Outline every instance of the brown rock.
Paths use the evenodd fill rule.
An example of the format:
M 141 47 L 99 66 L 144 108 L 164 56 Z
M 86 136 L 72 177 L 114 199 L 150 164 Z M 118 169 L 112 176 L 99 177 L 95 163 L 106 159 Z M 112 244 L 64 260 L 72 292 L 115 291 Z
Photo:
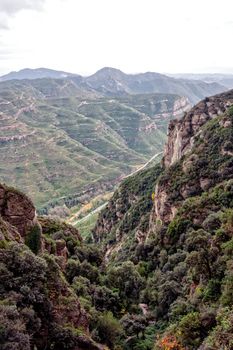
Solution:
M 16 228 L 23 238 L 26 236 L 28 230 L 34 226 L 37 221 L 36 217 L 36 213 L 34 205 L 28 197 L 22 193 L 12 188 L 0 184 L 0 216 L 7 222 Z
M 207 178 L 200 178 L 200 187 L 201 187 L 203 191 L 205 191 L 209 189 L 211 187 L 212 183 L 211 179 Z
M 22 243 L 23 241 L 23 240 L 17 229 L 9 223 L 0 218 L 0 241 L 3 240 L 18 241 L 16 242 Z
M 197 132 L 203 124 L 205 124 L 208 120 L 213 118 L 219 115 L 224 113 L 229 106 L 233 104 L 233 90 L 229 91 L 229 92 L 211 97 L 204 100 L 200 102 L 186 114 L 182 120 L 175 120 L 170 123 L 168 133 L 168 140 L 164 150 L 163 165 L 167 168 L 173 164 L 177 161 L 192 148 L 192 138 Z M 228 127 L 229 122 L 224 123 L 224 127 Z

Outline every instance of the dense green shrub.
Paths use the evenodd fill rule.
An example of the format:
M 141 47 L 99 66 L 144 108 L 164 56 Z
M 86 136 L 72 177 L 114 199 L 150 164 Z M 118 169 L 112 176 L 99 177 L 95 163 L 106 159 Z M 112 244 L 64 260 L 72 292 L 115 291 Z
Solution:
M 192 312 L 182 317 L 178 325 L 178 339 L 180 339 L 182 344 L 187 347 L 191 349 L 199 348 L 197 347 L 201 344 L 202 337 L 201 333 L 202 331 L 202 327 L 200 318 L 200 314 L 197 312 Z
M 203 300 L 206 301 L 214 301 L 218 299 L 220 295 L 221 289 L 221 281 L 217 279 L 210 279 L 208 282 L 208 283 L 203 292 Z
M 113 317 L 112 313 L 110 312 L 106 312 L 102 314 L 101 314 L 98 319 L 96 329 L 96 336 L 99 341 L 107 345 L 108 345 L 111 349 L 114 344 L 116 344 L 118 338 L 122 335 L 123 331 L 122 327 L 117 319 Z
M 191 223 L 190 220 L 179 218 L 177 217 L 176 219 L 172 220 L 168 227 L 167 232 L 168 236 L 172 238 L 173 241 L 177 240 L 181 234 L 186 232 L 186 231 L 189 227 Z
M 38 254 L 41 248 L 41 228 L 39 224 L 35 224 L 27 233 L 25 240 L 25 244 L 31 249 L 33 253 Z

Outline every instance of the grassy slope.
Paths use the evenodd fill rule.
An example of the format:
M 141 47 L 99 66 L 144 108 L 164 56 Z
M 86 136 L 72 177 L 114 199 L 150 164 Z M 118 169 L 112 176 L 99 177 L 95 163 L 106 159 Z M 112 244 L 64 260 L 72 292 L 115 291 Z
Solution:
M 162 150 L 166 137 L 166 128 L 171 117 L 174 104 L 178 96 L 161 94 L 144 96 L 144 95 L 120 98 L 97 98 L 93 92 L 81 90 L 72 83 L 60 80 L 41 79 L 32 82 L 22 81 L 8 82 L 0 84 L 0 116 L 1 120 L 0 135 L 0 180 L 20 188 L 32 197 L 38 208 L 53 204 L 62 204 L 64 197 L 69 205 L 77 204 L 72 200 L 81 196 L 85 191 L 89 191 L 89 198 L 112 188 L 121 176 L 130 172 L 137 166 L 142 165 L 155 153 Z M 150 131 L 145 129 L 152 125 Z

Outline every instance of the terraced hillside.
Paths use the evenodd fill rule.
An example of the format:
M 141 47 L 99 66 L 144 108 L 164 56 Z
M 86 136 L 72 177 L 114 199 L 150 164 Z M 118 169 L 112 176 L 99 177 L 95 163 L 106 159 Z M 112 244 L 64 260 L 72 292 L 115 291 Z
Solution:
M 35 80 L 9 81 L 0 83 L 0 181 L 19 187 L 32 197 L 39 209 L 53 205 L 65 203 L 70 206 L 111 189 L 125 175 L 144 163 L 156 153 L 161 151 L 165 142 L 168 122 L 174 117 L 178 117 L 190 107 L 187 99 L 176 95 L 162 94 L 137 95 L 114 98 L 101 97 L 98 93 L 90 88 L 66 79 L 39 79 Z
M 44 216 L 38 216 L 33 202 L 19 190 L 0 184 L 0 350 L 120 350 L 233 350 L 233 146 L 233 91 L 207 98 L 199 103 L 180 119 L 171 121 L 162 163 L 148 169 L 144 169 L 124 180 L 100 214 L 91 238 L 84 242 L 78 230 L 66 223 Z

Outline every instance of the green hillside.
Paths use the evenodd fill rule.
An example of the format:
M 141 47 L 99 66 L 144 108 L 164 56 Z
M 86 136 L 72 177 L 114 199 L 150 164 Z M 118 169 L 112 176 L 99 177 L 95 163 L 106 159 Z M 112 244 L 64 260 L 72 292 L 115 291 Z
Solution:
M 81 88 L 72 81 L 68 80 L 39 79 L 35 80 L 8 81 L 0 84 L 0 181 L 20 188 L 32 197 L 39 209 L 64 204 L 72 206 L 96 195 L 110 190 L 122 177 L 143 164 L 156 153 L 161 151 L 165 142 L 168 122 L 173 118 L 181 115 L 189 106 L 186 100 L 175 95 L 159 94 L 130 96 L 115 98 L 98 97 L 98 94 L 90 89 Z
M 93 231 L 95 242 L 104 249 L 107 268 L 107 286 L 118 288 L 127 311 L 121 319 L 127 337 L 123 344 L 123 349 L 184 350 L 204 350 L 233 349 L 233 320 L 232 307 L 233 303 L 232 292 L 233 286 L 232 267 L 233 199 L 233 148 L 233 106 L 220 116 L 206 122 L 195 135 L 191 151 L 187 151 L 178 161 L 166 169 L 159 165 L 144 171 L 122 182 L 107 206 L 100 215 Z M 197 115 L 204 103 L 194 107 L 187 116 L 180 121 L 181 128 L 186 129 L 184 135 L 188 134 L 188 119 L 190 124 Z M 216 100 L 206 101 L 211 106 L 225 103 L 229 106 L 233 103 L 232 91 L 227 94 L 216 96 Z M 136 305 L 140 307 L 141 311 L 137 309 Z
M 13 188 L 0 184 L 0 346 L 2 350 L 45 350 L 232 350 L 233 345 L 233 149 L 233 90 L 201 101 L 181 119 L 171 122 L 162 164 L 140 171 L 124 180 L 100 214 L 93 232 L 93 239 L 84 242 L 78 230 L 64 222 L 45 216 L 38 216 L 31 200 L 21 192 Z

